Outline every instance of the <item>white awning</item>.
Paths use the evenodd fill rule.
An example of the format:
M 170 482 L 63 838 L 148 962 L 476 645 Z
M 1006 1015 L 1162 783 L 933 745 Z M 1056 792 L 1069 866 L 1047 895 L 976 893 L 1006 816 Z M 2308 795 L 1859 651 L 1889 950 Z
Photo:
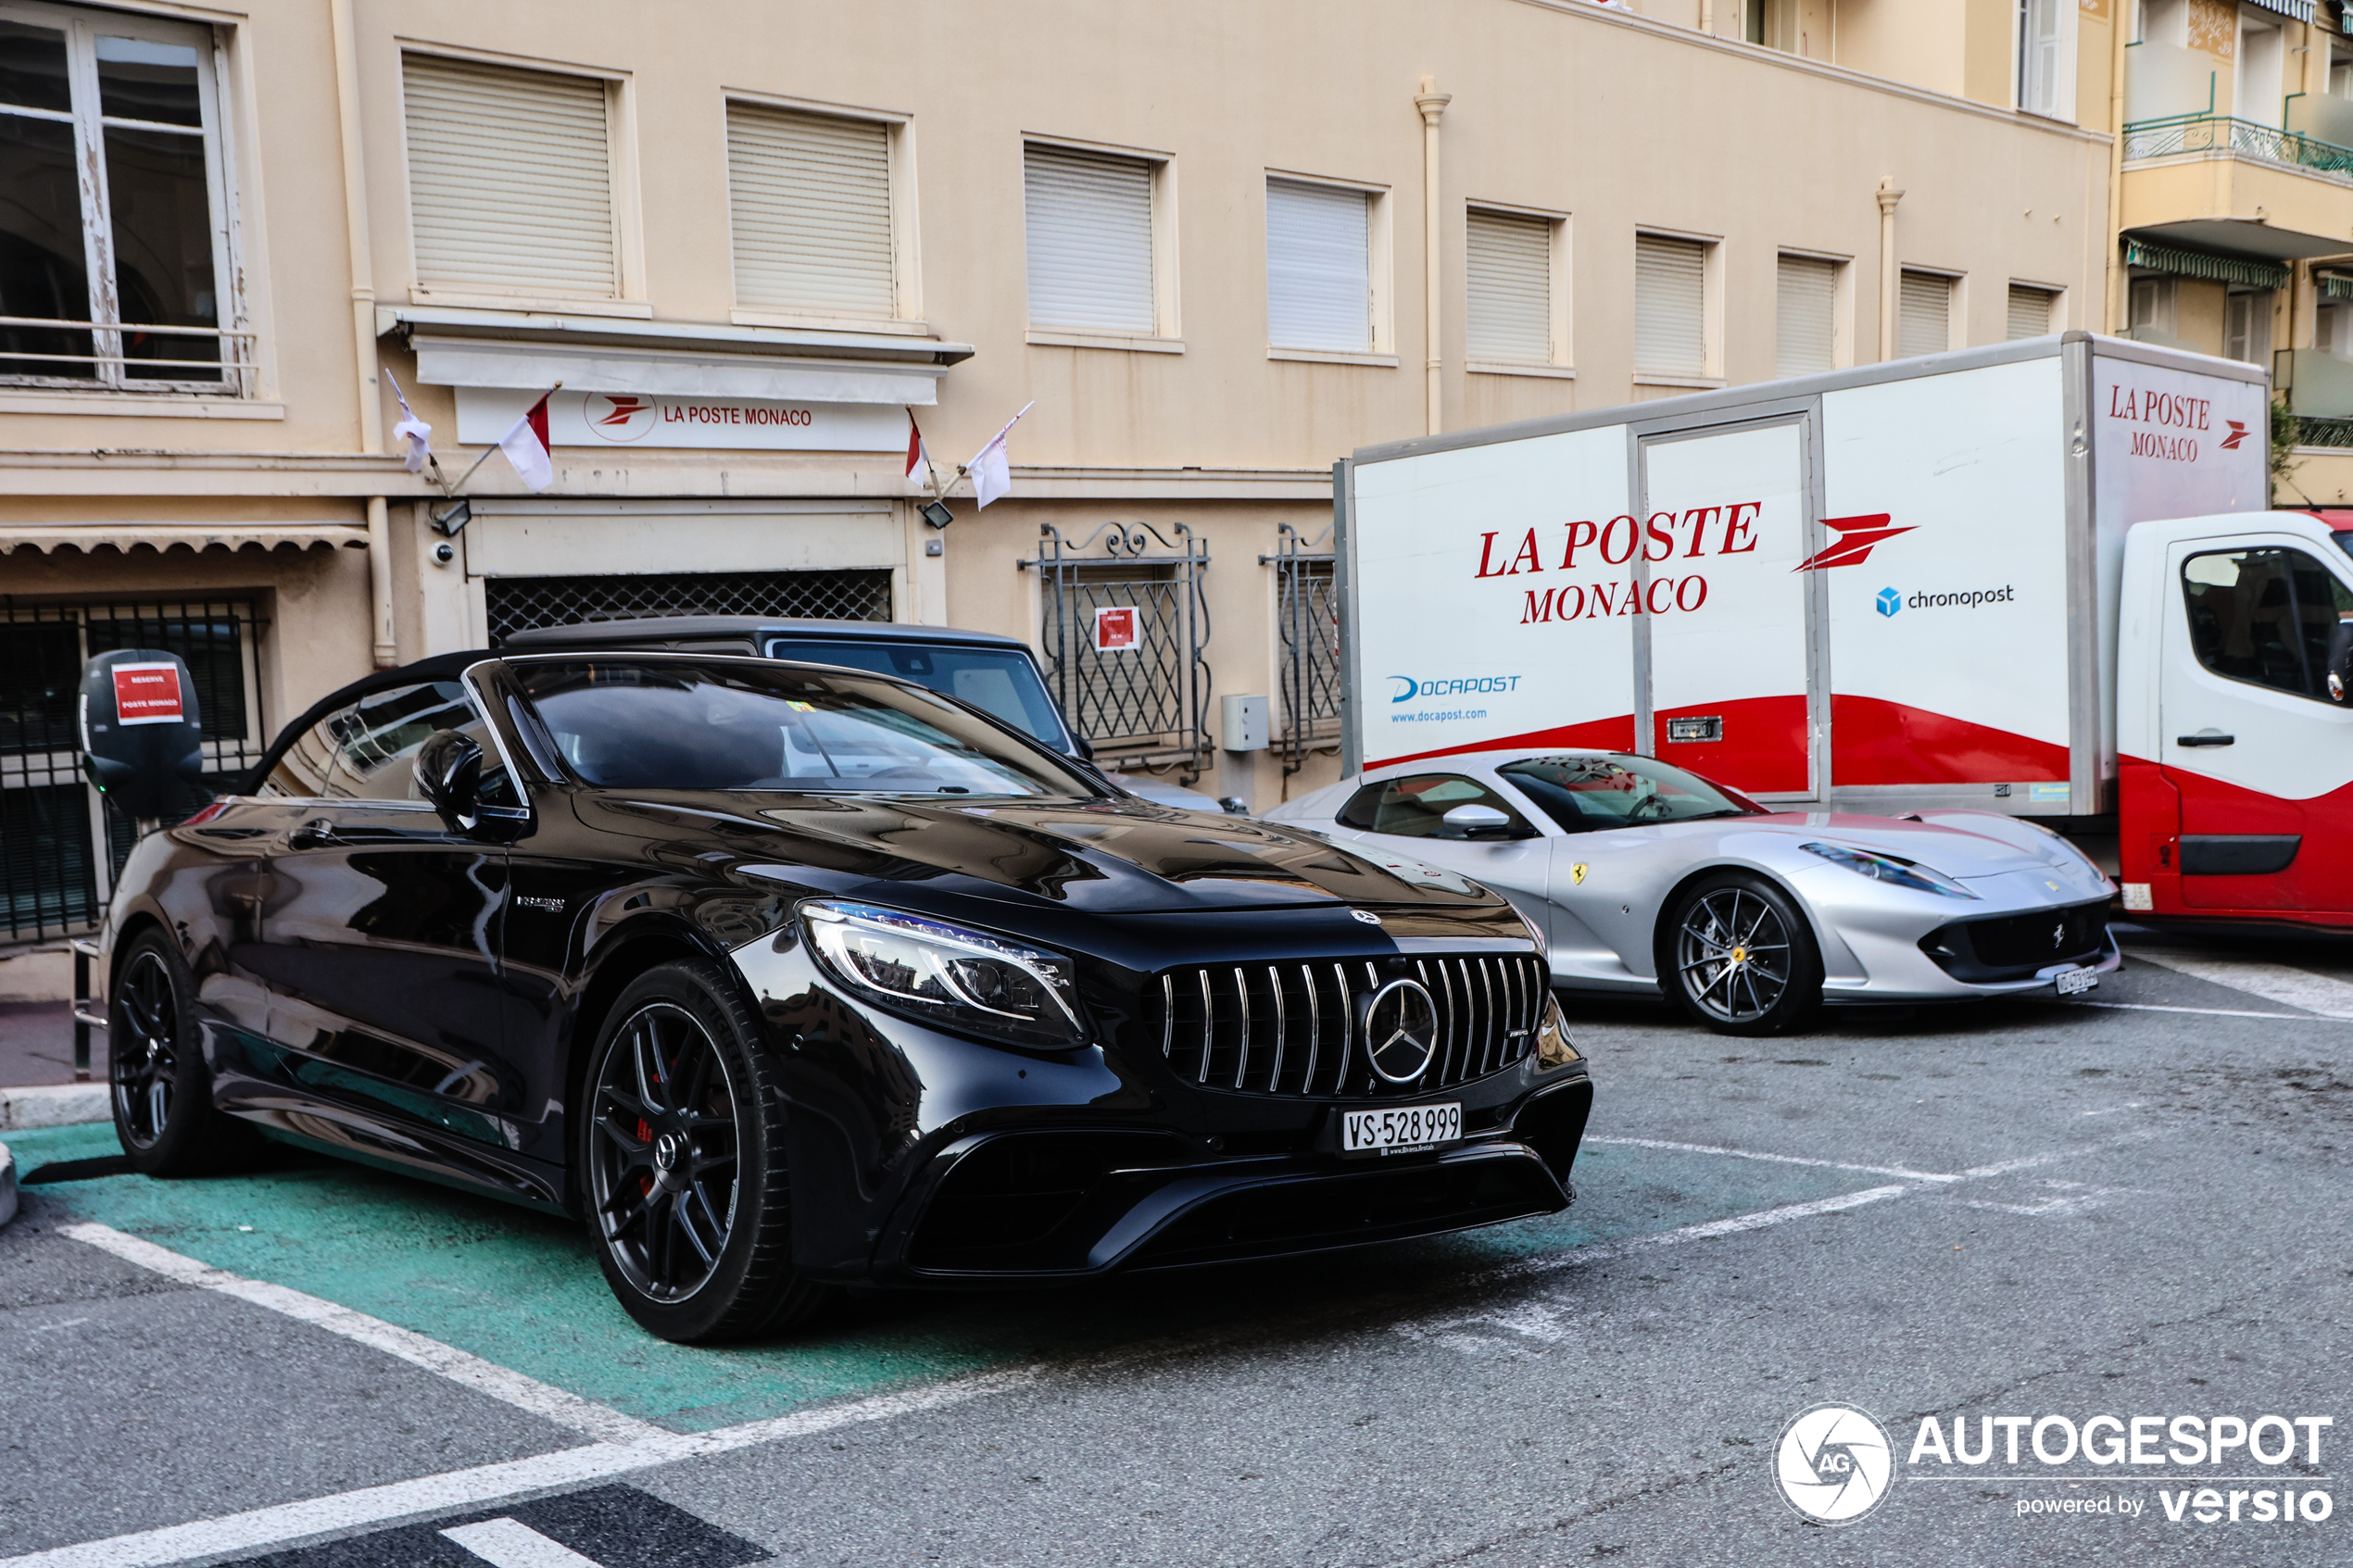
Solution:
M 0 525 L 0 557 L 26 547 L 45 554 L 66 549 L 90 553 L 107 548 L 127 551 L 143 546 L 160 551 L 184 547 L 193 551 L 348 546 L 365 549 L 369 540 L 365 527 L 341 524 L 132 524 L 93 523 L 53 525 Z

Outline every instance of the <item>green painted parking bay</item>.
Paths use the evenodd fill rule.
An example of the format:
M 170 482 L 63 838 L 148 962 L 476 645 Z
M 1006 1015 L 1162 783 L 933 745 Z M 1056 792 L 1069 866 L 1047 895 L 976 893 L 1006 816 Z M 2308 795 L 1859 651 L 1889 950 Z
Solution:
M 577 1223 L 321 1157 L 283 1152 L 254 1174 L 164 1182 L 130 1174 L 32 1186 L 68 1220 L 101 1223 L 231 1273 L 285 1286 L 395 1323 L 629 1414 L 683 1431 L 703 1430 L 986 1368 L 1102 1349 L 1167 1336 L 1265 1324 L 1507 1262 L 1821 1198 L 1870 1184 L 1850 1173 L 1624 1146 L 1590 1146 L 1577 1162 L 1578 1204 L 1563 1214 L 1427 1242 L 1365 1248 L 1308 1262 L 1232 1266 L 1040 1291 L 868 1294 L 847 1302 L 824 1323 L 787 1339 L 745 1346 L 688 1348 L 646 1335 L 613 1301 Z M 7 1140 L 22 1170 L 120 1152 L 109 1125 L 12 1133 Z

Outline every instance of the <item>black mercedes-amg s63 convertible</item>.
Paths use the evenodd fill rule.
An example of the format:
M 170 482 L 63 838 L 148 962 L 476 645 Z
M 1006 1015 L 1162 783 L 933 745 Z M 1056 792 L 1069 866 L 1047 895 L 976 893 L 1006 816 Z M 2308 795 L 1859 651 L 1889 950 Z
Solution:
M 1434 867 L 1376 860 L 1298 831 L 1148 804 L 952 697 L 899 680 L 828 667 L 697 654 L 448 655 L 354 684 L 289 726 L 239 793 L 141 841 L 120 877 L 106 929 L 115 1117 L 132 1164 L 157 1176 L 230 1167 L 265 1135 L 582 1217 L 618 1298 L 651 1332 L 692 1342 L 782 1330 L 844 1283 L 958 1286 L 1033 1282 L 1302 1252 L 1483 1225 L 1563 1208 L 1592 1090 L 1549 990 L 1540 938 L 1500 897 Z

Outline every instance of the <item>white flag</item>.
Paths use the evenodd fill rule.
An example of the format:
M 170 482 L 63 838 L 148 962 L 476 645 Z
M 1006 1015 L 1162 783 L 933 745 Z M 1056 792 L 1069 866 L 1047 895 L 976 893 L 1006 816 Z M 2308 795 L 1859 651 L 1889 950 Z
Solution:
M 396 381 L 388 370 L 384 372 L 395 394 L 403 416 L 394 428 L 394 436 L 405 444 L 404 467 L 411 474 L 422 471 L 432 456 L 430 445 L 432 427 L 415 416 Z
M 547 404 L 551 394 L 544 394 L 497 442 L 527 489 L 536 493 L 550 487 L 554 478 L 547 430 Z
M 1012 493 L 1006 438 L 1013 426 L 1035 406 L 1033 401 L 1027 404 L 986 445 L 964 468 L 972 479 L 978 507 L 984 508 L 988 503 Z

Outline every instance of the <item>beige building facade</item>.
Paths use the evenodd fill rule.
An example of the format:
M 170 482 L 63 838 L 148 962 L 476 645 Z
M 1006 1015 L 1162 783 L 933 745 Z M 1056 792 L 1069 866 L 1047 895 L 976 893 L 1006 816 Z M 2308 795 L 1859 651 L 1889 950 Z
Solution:
M 112 646 L 170 646 L 192 659 L 224 773 L 326 691 L 376 668 L 583 616 L 708 611 L 891 618 L 1000 632 L 1030 642 L 1100 755 L 1265 807 L 1335 776 L 1338 722 L 1329 590 L 1330 464 L 1358 445 L 2108 322 L 2117 305 L 2108 13 L 2072 1 L 1893 0 L 1340 0 L 817 6 L 723 0 L 659 12 L 610 2 L 259 0 L 245 8 L 0 3 L 0 109 L 23 200 L 0 258 L 0 591 L 17 725 L 0 766 L 8 944 L 54 940 L 106 896 L 109 826 L 72 773 L 69 701 L 81 658 Z M 905 456 L 912 420 L 945 478 L 1023 408 L 1011 437 L 1013 494 L 981 510 L 958 477 L 933 528 Z M 536 495 L 495 454 L 453 495 L 444 491 L 545 391 L 555 482 Z M 1276 744 L 1228 751 L 1221 697 L 1268 696 Z M 396 390 L 431 431 L 439 473 L 404 469 Z M 1137 610 L 1138 646 L 1097 646 L 1102 608 Z

